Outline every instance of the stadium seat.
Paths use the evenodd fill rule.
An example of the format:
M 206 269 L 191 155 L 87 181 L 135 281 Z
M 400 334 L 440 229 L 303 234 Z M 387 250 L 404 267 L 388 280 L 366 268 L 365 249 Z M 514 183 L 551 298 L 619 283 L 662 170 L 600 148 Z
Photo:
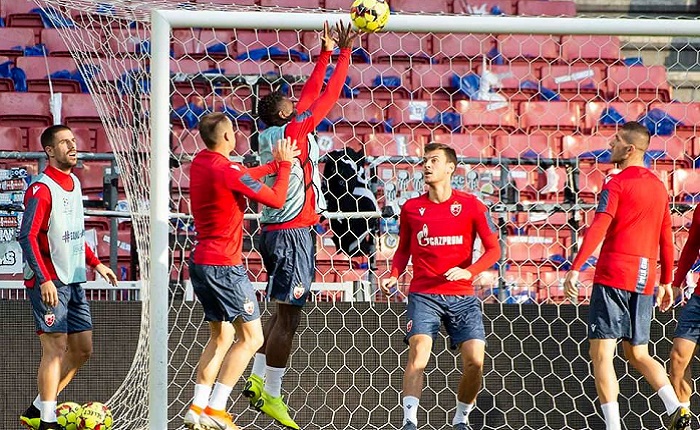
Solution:
M 395 65 L 380 63 L 375 64 L 353 64 L 348 70 L 348 76 L 350 79 L 350 87 L 354 90 L 358 90 L 361 96 L 365 94 L 370 95 L 373 100 L 392 100 L 396 99 L 407 98 L 409 94 L 410 80 L 410 73 L 406 66 L 399 64 Z M 398 80 L 398 82 L 392 82 Z
M 643 102 L 614 102 L 590 101 L 585 104 L 584 125 L 584 130 L 591 132 L 598 130 L 615 130 L 625 122 L 637 120 L 646 108 Z M 601 124 L 601 119 L 606 112 L 611 113 L 611 109 L 615 111 L 622 116 L 622 123 L 618 124 L 611 120 L 607 123 Z
M 232 4 L 231 0 L 198 0 L 197 4 L 198 3 L 203 4 L 207 4 L 207 3 L 220 5 L 231 6 Z M 235 6 L 253 6 L 258 4 L 258 0 L 235 0 Z M 181 0 L 175 0 L 179 3 Z
M 458 94 L 458 88 L 453 85 L 452 80 L 453 76 L 464 76 L 473 72 L 471 66 L 467 64 L 416 64 L 409 68 L 410 78 L 410 89 L 421 98 L 430 100 L 439 99 L 450 99 Z
M 4 0 L 0 2 L 0 17 L 4 18 L 8 27 L 19 27 L 40 28 L 44 26 L 38 13 L 30 13 L 31 10 L 38 8 L 38 6 L 34 1 L 28 0 Z
M 53 118 L 49 108 L 49 95 L 41 93 L 28 93 L 0 92 L 0 125 L 13 126 L 24 128 L 36 126 L 50 126 L 53 122 Z
M 455 14 L 465 14 L 470 15 L 478 13 L 493 14 L 498 11 L 506 15 L 516 15 L 516 10 L 514 3 L 510 0 L 455 0 L 453 7 Z
M 538 301 L 542 303 L 561 303 L 567 301 L 564 292 L 563 282 L 568 272 L 562 270 L 558 271 L 541 271 L 539 278 L 540 287 L 539 292 Z M 589 299 L 593 281 L 594 269 L 588 269 L 580 273 L 579 282 L 583 285 L 579 286 L 578 303 L 583 303 Z
M 105 37 L 102 33 L 94 29 L 90 30 L 77 29 L 61 29 L 60 32 L 69 32 L 73 34 L 66 33 L 66 38 L 72 40 L 80 40 L 84 47 L 83 55 L 93 56 L 103 54 L 109 52 L 110 47 L 105 47 L 106 42 Z M 43 43 L 49 55 L 53 56 L 70 57 L 71 55 L 69 47 L 61 36 L 58 29 L 52 29 L 48 28 L 41 30 L 41 43 Z
M 579 130 L 581 123 L 581 116 L 582 106 L 578 103 L 563 101 L 551 101 L 549 102 L 522 102 L 519 107 L 520 119 L 520 125 L 523 130 L 531 131 L 537 129 L 541 129 L 561 131 L 570 130 Z
M 352 133 L 341 133 L 319 132 L 316 136 L 316 140 L 319 146 L 320 154 L 323 155 L 331 151 L 338 150 L 342 150 L 345 148 L 350 148 L 359 152 L 364 152 L 364 144 L 359 136 Z
M 102 124 L 102 122 L 91 94 L 64 94 L 62 98 L 62 107 L 61 111 L 63 123 L 71 127 L 81 127 L 95 129 Z
M 690 167 L 690 163 L 686 156 L 686 142 L 689 146 L 691 142 L 676 136 L 663 136 L 653 135 L 651 137 L 648 152 L 655 160 L 668 163 L 674 166 L 681 167 Z
M 73 169 L 73 173 L 78 177 L 81 183 L 81 187 L 84 194 L 89 195 L 101 194 L 103 190 L 104 172 L 105 168 L 111 167 L 111 163 L 107 161 L 83 161 L 80 166 Z
M 131 232 L 127 230 L 117 230 L 117 254 L 118 258 L 128 258 L 131 254 Z M 110 231 L 98 231 L 98 245 L 97 256 L 104 260 L 108 259 L 110 255 Z
M 572 17 L 576 16 L 576 3 L 573 1 L 564 1 L 528 0 L 517 0 L 517 11 L 518 15 L 529 16 L 561 16 Z
M 436 59 L 442 63 L 469 62 L 476 58 L 480 58 L 485 56 L 495 47 L 495 41 L 494 37 L 490 35 L 474 34 L 434 34 L 432 37 L 432 44 Z
M 506 241 L 506 248 L 509 260 L 520 263 L 541 263 L 547 261 L 552 255 L 564 255 L 564 247 L 552 237 L 530 236 L 507 236 Z
M 205 147 L 199 136 L 199 131 L 195 130 L 175 128 L 172 133 L 171 145 L 173 154 L 178 155 L 185 155 L 194 156 L 197 152 Z
M 16 66 L 26 72 L 28 92 L 47 92 L 52 88 L 54 92 L 71 93 L 81 92 L 79 81 L 73 79 L 57 78 L 48 78 L 49 74 L 53 74 L 60 71 L 65 71 L 73 73 L 77 71 L 77 66 L 75 62 L 72 58 L 56 57 L 17 57 Z
M 554 158 L 553 144 L 550 143 L 550 138 L 546 135 L 539 133 L 531 134 L 510 134 L 495 136 L 494 143 L 496 153 L 496 157 L 513 158 Z
M 220 70 L 227 75 L 257 75 L 280 74 L 280 67 L 275 63 L 271 61 L 237 61 L 228 59 L 214 63 L 215 68 Z M 289 65 L 298 64 L 300 63 L 285 63 L 285 66 Z
M 334 123 L 336 128 L 340 127 L 346 131 L 353 131 L 359 134 L 363 134 L 368 131 L 381 124 L 384 120 L 382 108 L 372 100 L 364 99 L 339 99 L 327 116 L 330 121 Z M 346 130 L 349 125 L 350 130 Z
M 26 141 L 22 135 L 22 131 L 19 127 L 7 126 L 0 126 L 0 151 L 17 151 L 22 152 L 27 151 Z
M 499 78 L 498 84 L 492 85 L 491 89 L 504 94 L 511 101 L 528 100 L 539 91 L 538 88 L 540 81 L 540 68 L 537 64 L 517 63 L 502 65 L 489 65 L 485 68 Z M 483 77 L 484 64 L 477 66 L 476 73 Z
M 410 12 L 408 13 L 419 12 L 429 14 L 444 14 L 449 12 L 448 7 L 448 0 L 435 0 L 431 1 L 419 0 L 391 0 L 391 7 L 392 11 L 401 12 Z
M 513 131 L 518 127 L 518 123 L 514 105 L 507 102 L 474 101 L 468 100 L 460 100 L 455 103 L 455 110 L 461 114 L 461 119 L 462 127 L 467 130 L 472 131 L 480 129 L 506 131 Z
M 365 36 L 367 49 L 371 57 L 373 62 L 387 63 L 388 62 L 393 64 L 404 63 L 412 64 L 419 63 L 429 63 L 431 56 L 431 34 L 383 32 L 378 34 L 369 34 Z
M 33 46 L 35 45 L 35 38 L 33 30 L 30 28 L 11 28 L 0 28 L 0 55 L 11 57 L 23 56 L 23 48 Z
M 320 0 L 260 0 L 260 5 L 264 7 L 270 7 L 272 8 L 277 7 L 292 8 L 297 7 L 301 8 L 314 9 L 321 7 L 321 3 Z
M 666 102 L 670 101 L 670 88 L 667 78 L 667 72 L 665 66 L 644 66 L 638 65 L 634 66 L 618 65 L 608 66 L 607 77 L 607 90 L 609 99 L 613 99 L 617 98 L 624 101 L 639 100 L 646 101 L 659 101 Z
M 188 195 L 190 187 L 190 173 L 191 163 L 182 163 L 179 167 L 171 169 L 171 177 L 173 185 L 173 195 Z
M 677 201 L 691 202 L 696 203 L 700 202 L 700 169 L 678 169 L 673 172 L 673 194 Z
M 173 51 L 175 58 L 187 57 L 190 58 L 210 58 L 235 57 L 234 30 L 214 29 L 190 28 L 192 29 L 181 29 L 173 31 L 172 41 Z M 208 49 L 216 46 L 218 49 Z M 226 49 L 221 49 L 223 45 Z
M 285 52 L 283 55 L 271 55 L 269 59 L 284 61 L 298 61 L 301 59 L 297 56 L 286 52 L 290 50 L 295 50 L 301 52 L 306 52 L 306 48 L 303 47 L 298 33 L 294 31 L 281 31 L 275 32 L 244 30 L 237 30 L 235 34 L 236 48 L 235 52 L 239 55 L 247 54 L 254 50 L 276 47 Z
M 387 133 L 372 133 L 365 136 L 364 142 L 365 148 L 365 155 L 377 157 L 388 156 L 422 157 L 423 152 L 423 146 L 425 141 L 423 136 L 417 136 L 413 134 Z
M 434 120 L 439 114 L 449 112 L 451 108 L 450 102 L 446 100 L 436 100 L 431 102 L 424 100 L 395 100 L 387 109 L 387 120 L 395 130 L 399 130 L 403 132 L 414 131 L 415 133 L 423 135 L 430 134 L 430 130 L 442 128 L 450 128 L 449 126 L 435 121 Z
M 548 62 L 558 59 L 560 55 L 560 46 L 557 39 L 552 36 L 546 35 L 498 35 L 496 44 L 499 54 L 506 59 L 533 62 L 531 61 Z
M 591 166 L 581 165 L 578 177 L 578 183 L 579 197 L 583 199 L 587 202 L 596 202 L 598 194 L 600 193 L 607 177 L 606 171 L 612 167 L 608 164 L 597 163 Z
M 458 157 L 481 158 L 488 158 L 493 156 L 494 149 L 491 143 L 491 139 L 489 135 L 485 133 L 459 134 L 458 133 L 439 133 L 433 135 L 432 142 L 443 143 L 448 145 L 455 149 Z
M 603 84 L 605 69 L 603 65 L 570 64 L 572 65 L 551 65 L 542 68 L 541 73 L 542 78 L 541 82 L 542 86 L 558 93 L 566 100 L 573 101 L 588 101 L 601 95 L 599 89 Z
M 602 156 L 609 156 L 610 144 L 612 137 L 598 134 L 592 135 L 584 135 L 576 134 L 574 135 L 566 135 L 562 137 L 562 157 L 567 158 L 578 158 L 592 160 L 596 160 Z
M 561 37 L 562 55 L 562 59 L 567 62 L 574 63 L 583 61 L 587 64 L 602 62 L 608 64 L 614 64 L 620 60 L 620 41 L 617 36 L 569 35 Z
M 687 137 L 695 136 L 699 130 L 700 118 L 700 103 L 696 102 L 687 103 L 675 102 L 670 103 L 653 103 L 649 106 L 649 110 L 656 109 L 660 110 L 666 113 L 671 117 L 677 120 L 682 121 L 675 127 L 675 134 Z

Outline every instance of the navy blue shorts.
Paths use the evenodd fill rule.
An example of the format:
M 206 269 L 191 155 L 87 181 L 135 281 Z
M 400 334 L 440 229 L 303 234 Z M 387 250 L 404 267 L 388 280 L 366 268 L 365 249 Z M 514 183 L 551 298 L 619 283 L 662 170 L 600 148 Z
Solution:
M 263 231 L 260 242 L 260 253 L 268 275 L 268 284 L 267 291 L 268 297 L 278 302 L 299 306 L 303 306 L 308 299 L 315 272 L 314 242 L 310 228 L 296 228 L 279 230 Z
M 41 289 L 38 281 L 33 288 L 27 288 L 28 295 L 33 311 L 36 329 L 38 333 L 74 333 L 93 330 L 90 307 L 83 289 L 80 284 L 64 284 L 57 280 L 52 281 L 56 287 L 59 301 L 58 305 L 52 308 L 48 307 L 41 299 Z
M 647 344 L 650 339 L 650 327 L 654 304 L 654 296 L 627 291 L 598 284 L 594 284 L 590 299 L 588 333 L 589 339 L 623 339 L 628 341 L 633 345 L 640 345 Z
M 224 321 L 232 322 L 240 317 L 246 323 L 260 318 L 260 312 L 254 288 L 247 275 L 244 265 L 228 266 L 200 265 L 190 261 L 189 265 L 192 284 L 194 292 L 204 309 L 205 321 L 219 322 Z
M 700 299 L 697 295 L 693 294 L 685 305 L 680 314 L 675 332 L 675 337 L 677 337 L 689 340 L 697 344 L 700 342 Z
M 408 343 L 408 339 L 414 335 L 419 334 L 429 335 L 434 339 L 439 331 L 441 323 L 444 323 L 448 335 L 450 339 L 452 349 L 456 349 L 463 342 L 470 340 L 480 340 L 485 342 L 485 332 L 483 323 L 481 303 L 476 296 L 455 296 L 415 293 L 409 293 L 406 315 L 407 320 L 405 342 Z

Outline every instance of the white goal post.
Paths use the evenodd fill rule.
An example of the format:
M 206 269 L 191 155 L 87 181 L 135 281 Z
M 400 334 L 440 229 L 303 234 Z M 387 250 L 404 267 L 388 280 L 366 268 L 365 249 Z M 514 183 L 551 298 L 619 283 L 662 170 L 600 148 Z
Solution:
M 169 222 L 172 215 L 169 206 L 169 157 L 170 121 L 169 102 L 170 90 L 169 49 L 172 28 L 217 28 L 295 30 L 316 30 L 322 27 L 324 21 L 335 22 L 348 19 L 348 14 L 326 13 L 235 12 L 178 10 L 154 10 L 151 14 L 152 31 L 151 36 L 151 140 L 150 245 L 150 308 L 149 417 L 149 429 L 154 430 L 165 430 L 168 422 L 168 287 L 170 264 L 168 256 Z M 384 31 L 460 33 L 625 35 L 660 36 L 700 36 L 700 24 L 694 20 L 595 19 L 589 18 L 535 18 L 513 17 L 459 16 L 393 15 Z

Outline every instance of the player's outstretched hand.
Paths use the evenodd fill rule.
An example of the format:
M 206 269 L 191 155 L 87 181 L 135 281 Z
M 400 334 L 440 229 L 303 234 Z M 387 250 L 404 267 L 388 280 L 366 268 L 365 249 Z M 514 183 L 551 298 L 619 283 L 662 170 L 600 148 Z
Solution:
M 340 48 L 352 48 L 355 40 L 358 36 L 360 34 L 359 30 L 353 30 L 349 22 L 346 28 L 341 20 L 337 24 L 337 30 L 338 38 L 337 43 Z
M 564 281 L 564 288 L 566 297 L 573 301 L 575 301 L 578 297 L 578 287 L 579 271 L 572 270 L 568 272 Z
M 95 271 L 100 274 L 102 278 L 113 286 L 117 286 L 117 278 L 115 274 L 112 269 L 105 265 L 101 263 L 95 267 Z
M 49 280 L 40 285 L 41 294 L 41 298 L 44 303 L 49 307 L 54 307 L 58 305 L 58 299 L 57 290 L 53 281 Z
M 397 284 L 397 278 L 392 276 L 393 277 L 391 277 L 387 279 L 383 279 L 380 284 L 380 287 L 382 291 L 385 296 L 389 296 L 393 294 L 393 292 L 392 291 Z
M 673 302 L 673 292 L 671 284 L 660 284 L 658 290 L 656 300 L 656 304 L 660 309 L 663 312 L 667 311 L 671 306 Z
M 320 38 L 322 49 L 322 51 L 333 51 L 335 47 L 336 43 L 336 39 L 334 36 L 335 28 L 331 29 L 328 21 L 325 21 L 324 24 L 323 31 Z
M 278 140 L 274 150 L 274 156 L 275 160 L 280 161 L 288 161 L 293 162 L 295 158 L 301 154 L 301 150 L 298 150 L 296 140 L 293 140 L 289 137 L 282 139 Z
M 467 280 L 471 279 L 472 275 L 469 270 L 458 267 L 453 267 L 444 274 L 448 281 Z

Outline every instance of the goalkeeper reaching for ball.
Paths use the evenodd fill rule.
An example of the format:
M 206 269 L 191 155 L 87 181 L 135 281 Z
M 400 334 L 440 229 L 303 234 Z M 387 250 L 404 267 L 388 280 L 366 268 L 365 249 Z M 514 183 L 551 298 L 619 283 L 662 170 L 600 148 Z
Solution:
M 288 138 L 295 140 L 301 153 L 293 164 L 286 202 L 281 209 L 266 207 L 262 211 L 260 250 L 269 278 L 267 290 L 268 297 L 277 302 L 277 309 L 265 326 L 265 342 L 255 356 L 252 373 L 245 386 L 244 395 L 250 399 L 251 404 L 284 426 L 295 429 L 300 428 L 290 416 L 281 395 L 282 378 L 291 352 L 293 338 L 301 319 L 302 308 L 308 298 L 315 271 L 314 242 L 311 229 L 319 222 L 319 213 L 325 209 L 318 170 L 319 148 L 311 134 L 336 103 L 347 76 L 352 47 L 358 33 L 339 21 L 335 29 L 336 38 L 326 21 L 321 37 L 322 50 L 315 67 L 304 87 L 296 104 L 280 92 L 275 92 L 262 98 L 259 103 L 259 116 L 266 128 L 259 136 L 261 163 L 267 163 L 271 159 L 274 145 L 279 139 Z M 321 92 L 327 67 L 336 43 L 341 50 L 333 73 L 326 86 L 325 91 Z M 265 179 L 268 183 L 274 180 L 274 174 Z

